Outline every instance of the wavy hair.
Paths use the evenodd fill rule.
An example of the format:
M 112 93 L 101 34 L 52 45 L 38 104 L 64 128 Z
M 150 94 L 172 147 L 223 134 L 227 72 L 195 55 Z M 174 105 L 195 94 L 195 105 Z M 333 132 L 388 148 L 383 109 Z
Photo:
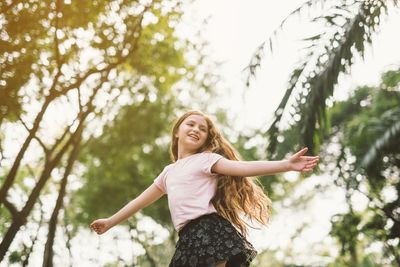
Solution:
M 240 230 L 243 235 L 247 235 L 247 230 L 246 225 L 252 227 L 252 226 L 242 219 L 241 214 L 253 221 L 254 220 L 264 225 L 268 225 L 272 207 L 272 203 L 270 199 L 264 192 L 263 187 L 258 179 L 254 177 L 236 177 L 232 176 L 218 175 L 217 189 L 212 201 L 213 204 L 219 214 L 232 223 Z M 174 163 L 178 158 L 178 138 L 175 136 L 182 122 L 191 115 L 199 115 L 203 116 L 207 123 L 208 127 L 208 136 L 206 141 L 197 153 L 208 151 L 219 154 L 230 160 L 242 160 L 239 154 L 234 148 L 223 136 L 210 117 L 200 111 L 194 110 L 187 112 L 180 117 L 175 123 L 172 130 L 172 140 L 170 148 L 170 157 Z

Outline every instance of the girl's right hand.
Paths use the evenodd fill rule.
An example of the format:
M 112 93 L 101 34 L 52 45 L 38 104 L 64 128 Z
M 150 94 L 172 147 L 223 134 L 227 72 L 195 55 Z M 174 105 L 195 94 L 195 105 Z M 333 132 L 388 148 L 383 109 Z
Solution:
M 107 219 L 98 219 L 94 221 L 90 224 L 90 228 L 94 230 L 99 235 L 104 233 L 110 229 L 112 227 L 110 222 L 109 219 L 105 218 Z

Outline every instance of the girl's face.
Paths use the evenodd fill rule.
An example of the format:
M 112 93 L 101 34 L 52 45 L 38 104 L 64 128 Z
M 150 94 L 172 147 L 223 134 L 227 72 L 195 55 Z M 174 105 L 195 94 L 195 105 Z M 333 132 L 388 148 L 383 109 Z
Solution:
M 206 142 L 208 135 L 208 126 L 207 122 L 203 116 L 199 115 L 190 115 L 182 121 L 175 136 L 178 138 L 178 146 L 183 146 L 187 149 L 196 151 Z

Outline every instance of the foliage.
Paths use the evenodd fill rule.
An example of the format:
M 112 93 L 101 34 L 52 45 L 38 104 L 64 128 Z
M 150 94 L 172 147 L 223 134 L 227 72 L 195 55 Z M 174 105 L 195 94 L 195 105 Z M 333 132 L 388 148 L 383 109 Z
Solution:
M 90 140 L 82 154 L 82 162 L 87 168 L 84 177 L 85 182 L 82 188 L 72 197 L 74 205 L 86 211 L 77 215 L 80 222 L 87 224 L 96 217 L 108 217 L 125 204 L 141 193 L 155 178 L 169 162 L 168 145 L 161 145 L 156 143 L 157 138 L 166 134 L 169 130 L 167 122 L 171 121 L 171 108 L 158 102 L 152 103 L 146 100 L 141 105 L 124 107 L 112 123 L 107 126 L 100 137 Z M 144 211 L 149 215 L 166 225 L 170 221 L 169 212 L 165 201 L 154 204 Z
M 345 214 L 339 214 L 332 218 L 332 229 L 331 234 L 337 238 L 342 248 L 341 252 L 342 260 L 348 264 L 360 264 L 361 262 L 357 253 L 375 242 L 382 244 L 383 248 L 382 254 L 374 260 L 375 263 L 388 264 L 398 264 L 400 259 L 398 247 L 400 232 L 400 215 L 398 209 L 400 202 L 400 131 L 392 127 L 400 121 L 399 107 L 400 103 L 400 96 L 399 83 L 400 73 L 400 69 L 383 73 L 380 87 L 359 87 L 348 100 L 336 104 L 328 111 L 332 124 L 332 129 L 330 139 L 337 138 L 341 142 L 342 151 L 337 160 L 336 171 L 336 184 L 346 188 L 349 208 L 349 212 Z M 352 207 L 351 195 L 360 193 L 366 197 L 368 204 L 362 212 L 355 212 Z M 367 166 L 365 163 L 369 156 L 369 162 Z M 389 196 L 386 192 L 392 192 Z M 389 130 L 390 135 L 386 135 Z
M 321 1 L 309 0 L 289 15 L 282 23 L 280 27 L 281 29 L 288 19 L 304 10 L 314 8 L 318 10 L 316 15 L 311 19 L 312 23 L 325 26 L 321 32 L 303 39 L 305 45 L 302 60 L 293 71 L 289 80 L 287 90 L 275 112 L 273 121 L 269 129 L 263 133 L 269 140 L 268 150 L 272 157 L 277 158 L 276 153 L 278 136 L 285 131 L 283 120 L 284 116 L 288 111 L 291 118 L 290 127 L 298 127 L 300 134 L 295 142 L 309 147 L 309 152 L 317 151 L 329 126 L 329 122 L 326 115 L 327 103 L 333 96 L 334 87 L 337 83 L 340 74 L 348 72 L 358 54 L 363 58 L 367 45 L 373 41 L 373 34 L 377 32 L 381 21 L 387 14 L 388 6 L 392 7 L 390 3 L 382 0 L 376 1 L 365 0 L 361 1 Z M 255 53 L 248 67 L 250 77 L 255 75 L 256 69 L 260 66 L 264 48 L 267 43 L 272 47 L 272 37 L 266 42 L 262 43 Z M 394 1 L 395 6 L 399 1 Z
M 393 69 L 382 74 L 382 83 L 375 87 L 369 86 L 360 86 L 353 91 L 348 99 L 336 103 L 327 110 L 327 119 L 329 127 L 323 137 L 321 145 L 321 168 L 331 176 L 333 184 L 344 189 L 349 212 L 334 215 L 331 219 L 331 228 L 330 235 L 337 240 L 339 255 L 327 266 L 397 266 L 400 259 L 399 255 L 400 217 L 398 210 L 400 203 L 400 137 L 400 133 L 392 129 L 400 120 L 400 115 L 398 111 L 400 104 L 400 92 L 399 88 L 400 69 Z M 285 156 L 290 146 L 295 146 L 299 128 L 295 126 L 280 133 L 280 143 L 275 153 L 280 157 Z M 366 156 L 372 148 L 376 150 L 373 157 L 371 165 L 364 166 Z M 365 206 L 359 207 L 353 197 L 361 198 L 366 201 Z M 263 253 L 261 258 L 265 257 L 269 260 L 276 260 L 273 254 L 269 255 Z M 381 251 L 370 251 L 371 247 L 382 247 Z M 285 187 L 285 182 L 277 177 L 279 182 Z M 390 138 L 385 137 L 388 131 L 391 133 Z M 277 266 L 284 264 L 278 260 Z
M 5 207 L 1 206 L 0 209 L 0 233 L 3 233 L 9 225 L 9 223 L 11 220 L 11 215 L 10 213 Z
M 321 156 L 327 164 L 320 164 L 334 176 L 334 184 L 345 189 L 348 213 L 334 215 L 332 219 L 332 230 L 331 235 L 336 237 L 342 252 L 331 266 L 353 266 L 400 265 L 399 244 L 400 229 L 399 224 L 400 217 L 398 208 L 400 204 L 399 195 L 400 160 L 399 153 L 400 131 L 399 70 L 390 70 L 382 75 L 382 82 L 377 88 L 364 86 L 356 89 L 348 100 L 330 105 L 333 101 L 333 93 L 337 85 L 340 75 L 348 73 L 357 57 L 363 58 L 369 44 L 373 43 L 374 36 L 380 29 L 382 20 L 388 15 L 388 10 L 398 8 L 398 2 L 359 0 L 361 1 L 321 1 L 309 0 L 291 13 L 281 24 L 270 39 L 260 45 L 255 52 L 247 69 L 249 71 L 248 84 L 260 66 L 267 44 L 271 50 L 275 46 L 273 39 L 290 18 L 307 10 L 311 16 L 311 22 L 321 26 L 322 31 L 303 39 L 305 49 L 300 52 L 301 58 L 297 66 L 290 75 L 286 92 L 276 110 L 269 129 L 261 129 L 256 133 L 269 141 L 267 149 L 270 158 L 278 159 L 295 150 L 300 146 L 308 146 L 311 154 L 321 150 Z M 367 206 L 360 211 L 354 209 L 352 197 L 362 195 L 367 201 Z M 368 253 L 364 252 L 373 244 L 382 246 L 382 253 Z M 336 147 L 340 150 L 332 153 Z
M 31 1 L 23 3 L 19 1 L 1 1 L 0 6 L 1 23 L 0 32 L 2 37 L 0 41 L 0 62 L 1 66 L 0 77 L 0 122 L 5 118 L 15 121 L 23 111 L 22 104 L 27 102 L 22 91 L 23 86 L 34 76 L 41 80 L 46 74 L 43 70 L 43 66 L 50 72 L 55 69 L 56 65 L 47 63 L 53 61 L 56 57 L 60 57 L 60 53 L 47 54 L 46 56 L 43 52 L 48 52 L 53 50 L 53 42 L 59 42 L 55 36 L 54 28 L 67 32 L 71 32 L 75 30 L 88 25 L 88 23 L 96 19 L 101 12 L 104 11 L 108 1 L 73 1 L 68 4 L 61 4 L 60 1 L 50 1 Z M 62 19 L 54 19 L 54 11 L 61 12 Z M 42 89 L 39 97 L 43 97 L 45 92 Z M 51 31 L 48 30 L 50 26 L 54 27 Z
M 60 188 L 58 179 L 66 169 L 68 152 L 78 143 L 82 148 L 82 152 L 73 169 L 65 198 L 63 217 L 69 237 L 67 245 L 82 224 L 88 229 L 88 222 L 98 217 L 109 216 L 147 187 L 168 162 L 168 149 L 165 138 L 169 135 L 169 126 L 177 113 L 189 105 L 180 103 L 177 98 L 179 91 L 175 88 L 179 82 L 185 84 L 184 89 L 189 88 L 188 95 L 198 90 L 207 100 L 216 80 L 211 69 L 203 70 L 201 76 L 211 78 L 210 83 L 192 86 L 198 79 L 198 69 L 208 57 L 200 51 L 191 51 L 198 45 L 177 35 L 176 26 L 180 21 L 183 10 L 181 1 L 164 2 L 158 0 L 143 2 L 117 1 L 31 1 L 27 4 L 16 1 L 4 1 L 0 3 L 0 115 L 0 125 L 28 132 L 28 136 L 22 134 L 18 141 L 23 144 L 16 159 L 9 159 L 15 174 L 2 164 L 2 185 L 7 181 L 26 195 L 18 196 L 23 202 L 35 187 L 39 197 L 29 197 L 29 206 L 42 197 L 54 196 L 54 190 Z M 1 233 L 10 233 L 7 244 L 2 240 L 2 257 L 20 227 L 19 223 L 27 218 L 31 209 L 21 215 L 21 220 L 15 220 L 5 209 L 14 210 L 13 206 L 27 205 L 28 203 L 10 203 L 5 207 L 1 206 Z M 143 211 L 172 231 L 167 205 L 165 199 Z M 67 142 L 80 122 L 83 137 L 71 144 Z M 51 159 L 60 151 L 64 151 L 59 161 L 49 169 Z M 53 122 L 50 113 L 60 107 L 64 109 Z M 27 163 L 21 160 L 35 148 L 33 159 Z M 200 59 L 191 64 L 187 57 L 189 51 Z M 49 174 L 37 188 L 39 178 L 47 170 Z M 2 197 L 16 193 L 8 187 Z M 7 137 L 1 132 L 1 146 Z M 1 148 L 1 163 L 6 162 Z M 27 179 L 31 179 L 35 184 L 26 184 Z M 9 227 L 10 220 L 16 227 Z M 31 164 L 34 173 L 29 172 Z

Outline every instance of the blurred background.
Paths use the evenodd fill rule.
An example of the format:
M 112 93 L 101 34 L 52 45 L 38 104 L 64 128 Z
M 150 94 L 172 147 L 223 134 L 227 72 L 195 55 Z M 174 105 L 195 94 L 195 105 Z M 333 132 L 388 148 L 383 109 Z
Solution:
M 227 138 L 246 160 L 276 160 L 285 158 L 304 146 L 308 146 L 311 154 L 320 154 L 320 167 L 311 174 L 287 173 L 259 178 L 273 202 L 273 213 L 269 227 L 254 225 L 249 237 L 259 253 L 251 266 L 400 266 L 400 37 L 398 33 L 400 22 L 400 6 L 397 0 L 319 0 L 272 1 L 268 0 L 140 1 L 4 0 L 0 5 L 0 266 L 168 266 L 178 234 L 174 231 L 165 197 L 99 237 L 88 227 L 94 219 L 110 216 L 148 187 L 170 160 L 168 153 L 171 127 L 175 119 L 188 109 L 199 109 L 213 117 Z

